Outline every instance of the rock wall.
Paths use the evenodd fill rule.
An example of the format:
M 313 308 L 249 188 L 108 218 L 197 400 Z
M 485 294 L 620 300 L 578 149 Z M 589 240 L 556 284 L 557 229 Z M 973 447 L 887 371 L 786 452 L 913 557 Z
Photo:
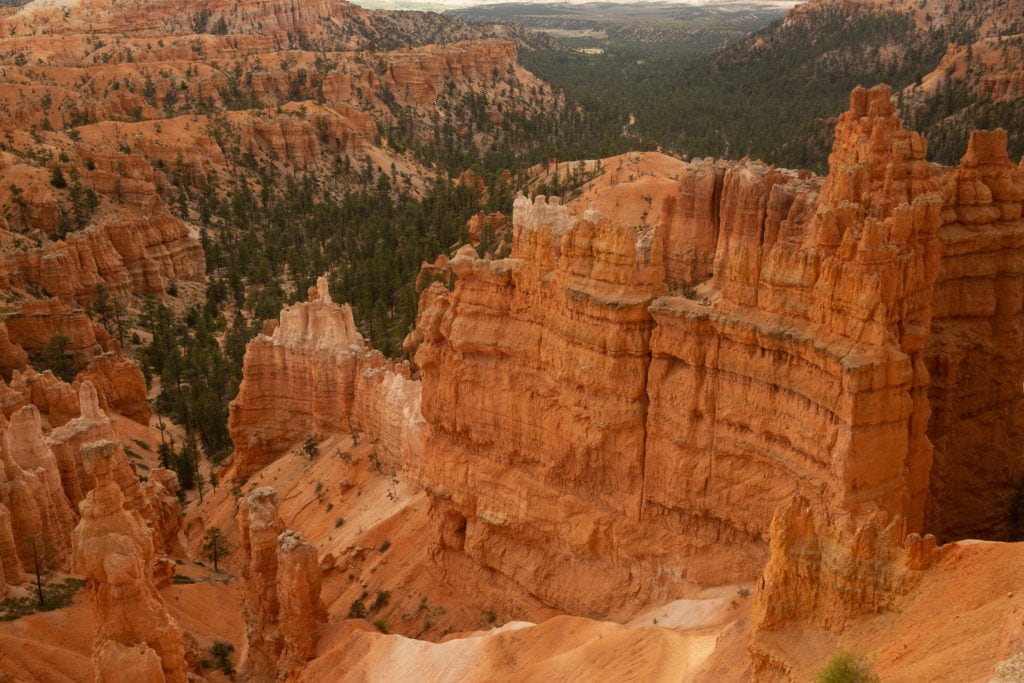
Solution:
M 25 251 L 7 250 L 0 254 L 0 287 L 19 289 L 33 287 L 67 302 L 88 303 L 94 295 L 97 286 L 102 284 L 111 295 L 162 294 L 171 280 L 202 280 L 205 273 L 205 262 L 201 246 L 187 224 L 165 212 L 158 212 L 141 216 L 129 210 L 106 216 L 102 223 L 68 235 L 62 240 Z
M 43 439 L 38 409 L 33 406 L 25 406 L 13 415 L 9 424 L 2 425 L 5 429 L 0 440 L 0 459 L 3 465 L 0 481 L 0 501 L 9 513 L 14 541 L 23 566 L 27 566 L 33 556 L 33 542 L 49 546 L 51 550 L 51 559 L 59 566 L 67 560 L 70 549 L 70 536 L 77 520 L 63 491 L 58 461 Z
M 356 356 L 364 352 L 363 341 L 355 327 L 350 307 L 332 305 L 325 278 L 321 278 L 314 301 L 288 306 L 282 311 L 279 323 L 266 325 L 263 332 L 247 345 L 243 366 L 243 377 L 238 394 L 230 406 L 229 427 L 235 446 L 234 463 L 237 476 L 246 478 L 307 437 L 322 438 L 328 434 L 349 432 L 356 370 Z
M 81 519 L 73 534 L 74 570 L 87 578 L 92 599 L 95 631 L 93 657 L 97 680 L 125 680 L 125 674 L 144 676 L 143 681 L 185 682 L 188 678 L 182 631 L 170 615 L 151 578 L 154 555 L 151 531 L 137 512 L 125 510 L 123 496 L 113 477 L 116 443 L 109 441 L 87 443 L 82 450 L 88 473 L 96 478 L 97 485 L 80 504 Z
M 687 582 L 718 583 L 757 576 L 768 558 L 771 515 L 798 490 L 814 511 L 859 515 L 871 510 L 903 521 L 900 533 L 931 529 L 938 482 L 957 479 L 938 466 L 932 476 L 931 405 L 941 395 L 953 416 L 946 428 L 965 444 L 974 432 L 991 450 L 974 458 L 943 445 L 938 456 L 976 472 L 966 485 L 979 497 L 994 480 L 1012 489 L 1023 458 L 1012 418 L 992 431 L 1000 415 L 1019 415 L 1021 378 L 1017 375 L 1021 304 L 1016 236 L 1024 184 L 1005 159 L 1005 138 L 978 136 L 959 170 L 935 168 L 925 161 L 926 141 L 901 127 L 887 87 L 853 91 L 850 110 L 840 118 L 826 180 L 746 161 L 728 165 L 700 162 L 681 177 L 679 197 L 653 228 L 627 228 L 555 202 L 515 200 L 512 258 L 488 262 L 465 247 L 449 265 L 456 278 L 453 292 L 436 283 L 424 292 L 412 347 L 423 378 L 422 412 L 427 422 L 421 480 L 431 499 L 435 553 L 461 552 L 529 589 L 546 603 L 570 611 L 614 616 L 648 600 L 676 595 Z M 963 384 L 936 360 L 935 339 L 978 364 L 997 360 L 973 348 L 947 303 L 980 276 L 976 302 L 962 301 L 987 341 L 995 329 L 1003 359 L 1011 360 L 1005 380 L 984 388 L 991 372 Z M 959 259 L 953 215 L 970 219 L 992 259 Z M 988 412 L 972 429 L 973 410 L 930 380 L 984 394 Z M 689 296 L 665 296 L 666 281 L 685 281 L 711 261 L 714 276 Z M 939 505 L 957 511 L 971 499 L 952 493 Z M 1007 500 L 988 505 L 1005 513 Z
M 117 437 L 112 421 L 101 408 L 96 390 L 88 380 L 70 387 L 79 403 L 77 416 L 60 426 L 45 432 L 39 411 L 34 404 L 22 405 L 12 413 L 9 424 L 5 417 L 0 417 L 0 567 L 7 583 L 23 582 L 22 568 L 29 566 L 32 560 L 31 537 L 48 547 L 51 561 L 58 567 L 66 567 L 71 545 L 72 531 L 78 521 L 77 508 L 98 483 L 82 454 L 87 443 L 108 439 L 113 444 L 113 453 L 104 471 L 119 489 L 121 501 L 127 510 L 140 513 L 152 529 L 154 543 L 159 553 L 177 547 L 181 509 L 176 497 L 177 476 L 160 468 L 150 473 L 150 481 L 144 489 L 122 448 L 114 442 Z
M 279 321 L 267 322 L 262 333 L 248 344 L 243 365 L 243 380 L 230 409 L 229 427 L 235 446 L 233 461 L 236 475 L 245 479 L 308 437 L 320 439 L 354 429 L 366 432 L 370 439 L 379 439 L 384 455 L 394 462 L 411 462 L 419 450 L 418 383 L 410 382 L 408 367 L 387 363 L 381 354 L 369 348 L 355 327 L 350 306 L 334 304 L 331 300 L 326 279 L 321 277 L 309 301 L 284 308 Z
M 27 352 L 39 353 L 54 335 L 62 335 L 68 339 L 67 350 L 73 357 L 78 367 L 85 367 L 91 359 L 106 350 L 111 341 L 104 329 L 89 318 L 83 310 L 71 308 L 57 298 L 35 301 L 25 301 L 19 311 L 6 317 L 5 324 L 10 342 L 19 345 Z
M 96 484 L 95 478 L 89 474 L 87 466 L 82 457 L 82 450 L 85 444 L 102 440 L 117 441 L 117 435 L 112 422 L 100 406 L 96 389 L 90 381 L 83 381 L 77 390 L 80 404 L 79 415 L 49 432 L 44 439 L 55 455 L 58 464 L 63 490 L 68 500 L 76 507 Z M 124 497 L 126 509 L 142 512 L 147 505 L 137 475 L 119 443 L 115 448 L 115 456 L 111 462 L 112 474 Z

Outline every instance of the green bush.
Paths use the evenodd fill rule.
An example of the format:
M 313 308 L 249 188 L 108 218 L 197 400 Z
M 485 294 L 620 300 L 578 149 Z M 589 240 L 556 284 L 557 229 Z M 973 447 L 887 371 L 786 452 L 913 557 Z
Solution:
M 878 676 L 872 669 L 871 663 L 861 655 L 845 651 L 835 654 L 824 667 L 819 671 L 815 679 L 816 683 L 876 683 L 880 680 Z

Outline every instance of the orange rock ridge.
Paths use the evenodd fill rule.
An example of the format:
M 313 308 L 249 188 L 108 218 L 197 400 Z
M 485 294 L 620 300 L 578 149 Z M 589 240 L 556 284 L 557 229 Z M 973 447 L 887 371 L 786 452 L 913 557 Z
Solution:
M 482 260 L 470 246 L 424 270 L 424 277 L 455 275 L 452 291 L 438 281 L 423 290 L 416 329 L 406 341 L 423 381 L 366 349 L 347 308 L 332 304 L 323 279 L 309 302 L 288 307 L 247 349 L 243 386 L 231 411 L 236 473 L 247 477 L 305 439 L 360 429 L 417 479 L 429 500 L 431 562 L 495 572 L 558 610 L 623 619 L 641 607 L 685 595 L 696 586 L 761 578 L 752 618 L 751 662 L 756 676 L 785 675 L 788 664 L 770 636 L 798 622 L 840 632 L 851 619 L 892 609 L 942 555 L 935 542 L 969 534 L 1003 537 L 1011 498 L 1024 468 L 1021 452 L 1024 288 L 1024 170 L 1007 159 L 1005 133 L 975 133 L 960 167 L 948 169 L 925 162 L 926 141 L 901 127 L 887 87 L 855 90 L 838 126 L 827 179 L 751 161 L 679 163 L 666 182 L 614 168 L 592 180 L 618 203 L 635 187 L 658 188 L 639 221 L 611 221 L 582 201 L 565 207 L 556 198 L 514 201 L 511 258 Z M 279 610 L 278 570 L 250 569 L 265 575 L 254 612 Z M 247 562 L 268 568 L 282 524 L 271 524 Z M 277 625 L 261 630 L 271 662 L 281 653 Z

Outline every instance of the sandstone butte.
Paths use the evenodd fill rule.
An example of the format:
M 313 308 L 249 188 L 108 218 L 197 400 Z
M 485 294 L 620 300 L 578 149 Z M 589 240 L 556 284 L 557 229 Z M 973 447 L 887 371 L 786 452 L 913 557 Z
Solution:
M 629 204 L 630 183 L 648 182 L 642 221 L 613 221 L 581 201 L 569 208 L 552 199 L 515 200 L 511 258 L 486 261 L 466 246 L 445 266 L 456 276 L 452 291 L 435 282 L 422 295 L 416 330 L 407 341 L 423 379 L 385 397 L 379 414 L 426 420 L 416 431 L 388 417 L 389 453 L 412 474 L 427 496 L 431 561 L 444 564 L 462 557 L 567 613 L 622 619 L 703 586 L 761 577 L 753 614 L 752 667 L 758 677 L 785 676 L 791 667 L 770 642 L 770 634 L 802 620 L 836 632 L 854 615 L 887 611 L 942 557 L 937 541 L 1006 537 L 1008 511 L 1021 474 L 1024 259 L 1024 170 L 1007 158 L 1003 131 L 974 133 L 959 168 L 926 163 L 924 138 L 901 127 L 887 87 L 854 90 L 849 109 L 839 120 L 827 178 L 771 168 L 757 161 L 679 163 L 650 154 L 633 162 L 676 167 L 671 183 L 627 173 L 628 157 L 588 186 L 599 201 Z M 331 304 L 322 285 L 310 302 L 286 309 L 247 349 L 242 390 L 231 411 L 237 474 L 247 477 L 305 438 L 334 429 L 385 433 L 358 420 L 360 363 L 369 354 L 345 308 Z

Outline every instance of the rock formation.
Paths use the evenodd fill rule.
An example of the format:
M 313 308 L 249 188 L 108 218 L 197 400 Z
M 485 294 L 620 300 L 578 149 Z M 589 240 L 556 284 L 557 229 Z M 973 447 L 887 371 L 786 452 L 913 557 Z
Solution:
M 92 597 L 95 631 L 93 654 L 97 680 L 126 680 L 126 674 L 145 676 L 144 680 L 186 681 L 187 673 L 182 632 L 170 616 L 165 605 L 150 578 L 153 559 L 152 533 L 138 513 L 124 509 L 124 496 L 112 477 L 116 445 L 108 440 L 86 444 L 82 449 L 88 473 L 96 478 L 97 485 L 79 505 L 82 518 L 73 534 L 74 569 L 87 577 Z
M 21 563 L 26 566 L 33 555 L 33 543 L 40 543 L 49 547 L 50 559 L 58 566 L 65 562 L 70 550 L 70 535 L 76 521 L 74 513 L 63 491 L 58 461 L 43 439 L 39 414 L 34 406 L 25 406 L 13 415 L 0 438 L 0 460 L 4 466 L 0 478 L 0 501 L 10 514 L 10 526 Z
M 8 337 L 12 343 L 20 345 L 25 351 L 36 353 L 42 350 L 55 335 L 63 335 L 68 341 L 66 349 L 73 357 L 78 367 L 85 367 L 91 359 L 106 350 L 104 346 L 110 343 L 109 337 L 102 327 L 93 323 L 83 310 L 70 308 L 63 302 L 57 299 L 46 299 L 37 301 L 25 301 L 18 312 L 7 316 L 6 323 Z
M 172 280 L 200 280 L 204 277 L 205 265 L 201 247 L 185 223 L 165 213 L 143 216 L 127 212 L 108 217 L 104 223 L 69 235 L 57 243 L 47 243 L 26 252 L 17 251 L 0 253 L 0 287 L 22 289 L 32 286 L 66 302 L 86 303 L 93 297 L 97 286 L 102 285 L 113 295 L 162 294 Z
M 272 322 L 247 346 L 238 396 L 232 403 L 228 426 L 235 444 L 234 465 L 237 476 L 248 477 L 308 437 L 319 439 L 355 429 L 367 431 L 374 438 L 380 438 L 384 453 L 393 460 L 407 462 L 418 449 L 420 420 L 418 416 L 419 384 L 410 381 L 408 367 L 387 363 L 380 353 L 370 349 L 354 326 L 350 306 L 332 303 L 325 278 L 321 278 L 309 301 L 284 308 L 279 321 Z
M 154 549 L 157 554 L 181 553 L 182 549 L 179 534 L 182 524 L 183 512 L 181 504 L 177 496 L 180 486 L 177 473 L 161 467 L 150 470 L 147 482 L 142 486 L 145 503 L 142 514 L 153 530 Z
M 64 493 L 75 507 L 96 484 L 95 478 L 89 474 L 88 467 L 82 458 L 81 453 L 85 443 L 107 440 L 116 443 L 117 436 L 110 418 L 100 406 L 97 392 L 91 381 L 86 380 L 78 386 L 79 416 L 50 431 L 46 436 L 46 442 L 55 454 L 59 467 Z M 144 496 L 137 476 L 121 446 L 115 445 L 115 454 L 111 462 L 112 477 L 121 490 L 128 510 L 142 511 L 145 506 Z
M 316 300 L 284 308 L 279 323 L 247 344 L 242 379 L 238 395 L 231 405 L 229 426 L 235 446 L 234 462 L 237 476 L 248 477 L 306 436 L 321 438 L 327 434 L 349 431 L 356 370 L 356 357 L 364 351 L 361 337 L 355 327 L 350 306 L 333 306 L 325 278 L 320 278 Z
M 93 358 L 87 367 L 77 375 L 78 382 L 90 381 L 110 409 L 143 425 L 147 425 L 153 411 L 146 398 L 146 382 L 141 369 L 136 363 L 115 352 L 110 352 Z
M 303 540 L 300 534 L 286 529 L 277 510 L 277 495 L 273 488 L 259 488 L 240 502 L 238 519 L 239 549 L 243 564 L 242 574 L 246 581 L 244 606 L 249 644 L 248 672 L 252 675 L 273 678 L 276 671 L 283 676 L 312 657 L 315 652 L 317 622 L 323 622 L 326 616 L 320 599 L 321 571 L 315 548 Z
M 1020 389 L 1024 380 L 1024 225 L 1021 208 L 1024 197 L 1024 170 L 1006 157 L 1006 131 L 973 133 L 960 168 L 948 170 L 942 177 L 943 223 L 939 233 L 943 253 L 935 288 L 931 334 L 924 352 L 930 377 L 929 396 L 933 412 L 928 425 L 928 435 L 935 448 L 928 529 L 945 541 L 966 537 L 1005 538 L 1009 507 L 1024 472 L 1020 445 L 1024 440 L 1024 398 Z
M 997 535 L 1022 463 L 1016 433 L 1021 411 L 1019 216 L 1024 183 L 1005 157 L 1005 139 L 979 134 L 959 170 L 929 166 L 922 137 L 902 129 L 887 88 L 857 89 L 837 126 L 829 176 L 823 180 L 746 161 L 733 164 L 696 163 L 681 176 L 679 197 L 666 201 L 656 225 L 633 229 L 552 202 L 515 200 L 512 258 L 487 262 L 465 247 L 449 265 L 456 277 L 453 292 L 436 283 L 424 292 L 412 347 L 423 378 L 422 410 L 427 423 L 422 479 L 433 509 L 436 553 L 459 552 L 531 589 L 547 603 L 575 612 L 609 614 L 679 591 L 686 581 L 719 582 L 757 575 L 768 556 L 772 513 L 798 490 L 817 513 L 899 515 L 907 533 L 930 529 L 928 496 L 956 488 L 958 468 L 972 468 L 969 496 L 954 494 L 986 532 Z M 970 365 L 939 358 L 966 357 L 1005 372 L 1005 382 L 978 375 L 979 402 L 967 407 L 949 389 Z M 979 444 L 974 459 L 940 444 L 938 457 L 950 460 L 932 472 L 932 442 L 936 429 Z M 667 282 L 690 282 L 710 262 L 714 277 L 689 296 L 664 296 Z M 975 515 L 965 507 L 997 480 L 1000 494 Z M 953 417 L 928 423 L 937 396 Z M 974 405 L 988 406 L 972 429 Z M 580 583 L 581 574 L 609 578 Z
M 754 677 L 758 680 L 772 680 L 786 674 L 781 658 L 771 651 L 771 640 L 763 637 L 764 632 L 781 630 L 797 622 L 814 625 L 836 632 L 841 631 L 849 619 L 856 616 L 895 609 L 898 599 L 920 580 L 922 571 L 936 563 L 941 553 L 933 536 L 908 535 L 904 544 L 904 521 L 900 516 L 888 522 L 886 513 L 870 513 L 861 520 L 839 509 L 828 513 L 816 512 L 804 496 L 795 494 L 787 504 L 776 511 L 771 524 L 770 556 L 758 585 L 752 612 L 753 631 L 750 650 Z

